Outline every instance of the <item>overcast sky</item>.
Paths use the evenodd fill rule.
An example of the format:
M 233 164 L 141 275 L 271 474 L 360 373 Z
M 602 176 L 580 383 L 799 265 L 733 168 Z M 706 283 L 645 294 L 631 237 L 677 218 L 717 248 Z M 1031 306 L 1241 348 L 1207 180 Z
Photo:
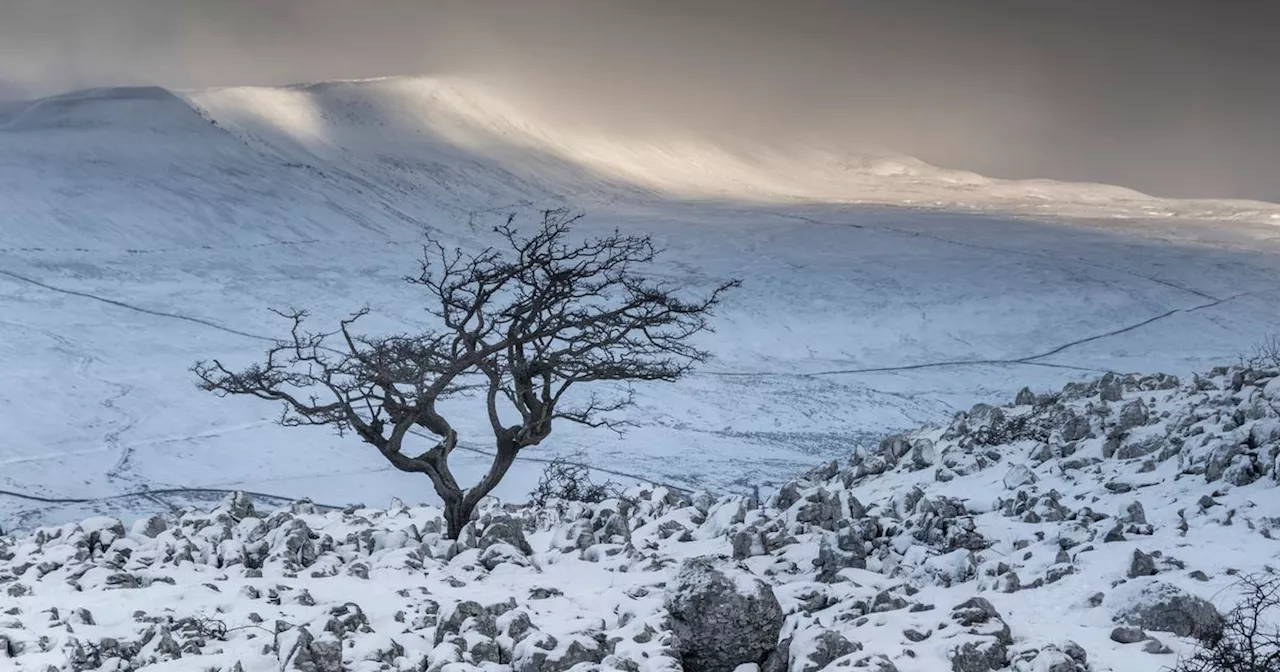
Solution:
M 630 128 L 731 132 L 781 142 L 802 139 L 891 147 L 943 165 L 1008 177 L 1050 177 L 1114 182 L 1166 195 L 1257 197 L 1280 201 L 1280 11 L 1274 0 L 791 0 L 749 2 L 714 0 L 0 0 L 0 97 L 28 97 L 88 86 L 147 83 L 176 87 L 281 83 L 404 74 L 468 74 L 503 84 L 532 106 L 585 123 Z

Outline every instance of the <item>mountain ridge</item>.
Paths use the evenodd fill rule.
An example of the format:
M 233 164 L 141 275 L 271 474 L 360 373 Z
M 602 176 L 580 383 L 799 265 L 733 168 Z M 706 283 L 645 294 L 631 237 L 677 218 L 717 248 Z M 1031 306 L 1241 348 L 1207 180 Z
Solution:
M 494 88 L 470 80 L 394 77 L 310 83 L 284 87 L 232 87 L 198 90 L 169 90 L 156 87 L 100 88 L 45 98 L 13 107 L 0 121 L 0 149 L 29 161 L 57 164 L 65 156 L 126 164 L 139 171 L 155 160 L 155 169 L 198 175 L 203 162 L 211 173 L 287 185 L 277 196 L 322 191 L 347 204 L 336 209 L 350 213 L 368 191 L 407 203 L 407 218 L 433 215 L 440 205 L 459 213 L 493 202 L 569 202 L 584 204 L 665 199 L 762 204 L 833 203 L 1004 213 L 1045 217 L 1067 216 L 1183 219 L 1280 223 L 1280 205 L 1254 201 L 1161 199 L 1119 186 L 1035 179 L 998 180 L 966 171 L 939 168 L 889 151 L 841 148 L 834 140 L 830 146 L 772 146 L 766 142 L 705 139 L 672 132 L 629 135 L 576 127 L 534 115 Z M 82 183 L 105 178 L 90 166 L 78 166 Z M 269 194 L 261 209 L 279 208 L 288 203 Z M 110 148 L 131 140 L 129 151 Z

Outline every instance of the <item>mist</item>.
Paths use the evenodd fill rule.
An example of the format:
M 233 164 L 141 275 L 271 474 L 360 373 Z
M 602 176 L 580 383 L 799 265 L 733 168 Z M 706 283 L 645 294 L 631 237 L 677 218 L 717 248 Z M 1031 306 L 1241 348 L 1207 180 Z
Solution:
M 789 2 L 545 0 L 0 0 L 0 98 L 27 98 L 94 86 L 153 84 L 175 88 L 302 82 L 397 75 L 446 75 L 478 78 L 501 86 L 524 105 L 572 122 L 623 132 L 705 134 L 777 144 L 806 143 L 845 148 L 891 148 L 937 164 L 1000 177 L 1035 177 L 1115 183 L 1163 196 L 1280 199 L 1280 46 L 1267 2 L 1183 0 L 987 0 L 800 0 Z

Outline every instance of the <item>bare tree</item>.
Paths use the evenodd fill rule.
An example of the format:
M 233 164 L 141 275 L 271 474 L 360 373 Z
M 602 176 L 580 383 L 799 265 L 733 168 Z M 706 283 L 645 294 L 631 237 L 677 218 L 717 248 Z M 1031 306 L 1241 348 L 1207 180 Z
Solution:
M 568 233 L 581 216 L 564 210 L 543 211 L 539 230 L 526 238 L 518 232 L 514 215 L 495 229 L 502 242 L 475 254 L 447 248 L 430 237 L 419 275 L 405 279 L 420 288 L 439 327 L 426 332 L 377 337 L 357 335 L 352 326 L 367 310 L 342 321 L 334 331 L 313 333 L 304 329 L 305 311 L 278 313 L 292 322 L 291 338 L 268 349 L 264 361 L 235 372 L 216 360 L 194 365 L 200 388 L 221 395 L 247 395 L 283 403 L 282 425 L 327 425 L 341 434 L 352 432 L 379 451 L 397 470 L 426 474 L 444 502 L 448 536 L 456 538 L 479 503 L 500 482 L 522 449 L 544 442 L 557 420 L 620 430 L 613 413 L 631 403 L 630 383 L 637 381 L 675 381 L 710 355 L 692 344 L 693 336 L 709 330 L 708 316 L 738 280 L 721 283 L 695 299 L 678 299 L 676 283 L 650 279 L 641 272 L 659 254 L 650 237 L 619 234 L 573 243 Z M 482 402 L 495 440 L 496 454 L 485 476 L 471 488 L 462 488 L 450 470 L 449 457 L 458 444 L 458 433 L 440 410 L 438 402 L 455 395 L 471 395 Z M 571 404 L 565 394 L 577 385 L 611 381 L 623 384 L 624 391 Z M 414 435 L 430 436 L 436 445 L 415 455 L 406 445 Z
M 1277 672 L 1280 668 L 1280 577 L 1259 574 L 1244 577 L 1240 582 L 1242 600 L 1225 616 L 1221 625 L 1203 636 L 1198 649 L 1192 656 L 1179 662 L 1173 672 Z

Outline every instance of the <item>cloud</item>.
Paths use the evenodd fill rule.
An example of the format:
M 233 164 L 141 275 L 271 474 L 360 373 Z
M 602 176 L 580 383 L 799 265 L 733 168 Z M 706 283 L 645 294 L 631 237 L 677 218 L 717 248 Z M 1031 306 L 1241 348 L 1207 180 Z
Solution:
M 88 86 L 142 83 L 178 87 L 285 83 L 404 74 L 461 74 L 498 82 L 529 104 L 573 121 L 623 130 L 667 130 L 741 136 L 781 143 L 797 141 L 891 147 L 933 162 L 1008 177 L 1050 177 L 1114 182 L 1168 195 L 1280 197 L 1280 139 L 1272 121 L 1280 116 L 1280 87 L 1269 87 L 1280 48 L 1268 33 L 1266 2 L 1187 0 L 993 0 L 966 4 L 951 0 L 794 0 L 790 2 L 704 0 L 5 0 L 0 8 L 0 97 L 32 96 Z

